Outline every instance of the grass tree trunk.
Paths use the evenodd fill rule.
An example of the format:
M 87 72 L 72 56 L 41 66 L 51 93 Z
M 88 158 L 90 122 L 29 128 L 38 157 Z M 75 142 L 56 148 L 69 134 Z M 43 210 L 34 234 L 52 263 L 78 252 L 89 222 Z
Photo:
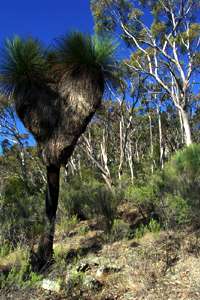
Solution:
M 53 256 L 53 243 L 55 228 L 56 213 L 57 209 L 59 192 L 59 182 L 60 166 L 51 165 L 47 167 L 47 180 L 46 203 L 46 213 L 45 218 L 44 231 L 41 237 L 38 248 L 37 254 L 37 258 L 36 269 L 40 270 L 44 267 L 45 267 L 49 264 L 51 264 Z
M 97 109 L 100 105 L 104 91 L 105 84 L 105 80 L 114 80 L 113 76 L 111 72 L 114 61 L 112 56 L 116 47 L 111 42 L 85 36 L 80 33 L 72 33 L 59 39 L 52 55 L 52 52 L 45 51 L 38 41 L 31 39 L 23 40 L 17 37 L 12 40 L 8 40 L 5 45 L 5 49 L 2 65 L 0 61 L 0 71 L 1 75 L 0 82 L 1 88 L 5 90 L 6 96 L 9 92 L 14 101 L 17 114 L 22 121 L 24 125 L 34 136 L 39 146 L 41 155 L 44 163 L 47 167 L 47 183 L 46 206 L 45 223 L 44 232 L 39 243 L 37 254 L 33 255 L 32 266 L 36 265 L 37 269 L 45 268 L 52 260 L 53 254 L 53 243 L 55 228 L 56 213 L 57 209 L 59 192 L 59 182 L 60 166 L 66 164 L 73 152 L 79 138 L 83 134 Z M 107 168 L 107 158 L 105 150 L 104 153 L 105 168 Z

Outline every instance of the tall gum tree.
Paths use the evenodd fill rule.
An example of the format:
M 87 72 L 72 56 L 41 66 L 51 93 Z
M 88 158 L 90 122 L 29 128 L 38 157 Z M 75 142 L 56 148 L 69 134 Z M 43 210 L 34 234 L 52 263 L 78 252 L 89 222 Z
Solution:
M 39 42 L 31 38 L 24 40 L 16 36 L 13 40 L 7 40 L 1 57 L 0 76 L 0 84 L 2 92 L 13 99 L 17 114 L 25 126 L 33 135 L 37 141 L 41 156 L 46 167 L 47 175 L 46 210 L 44 232 L 41 237 L 36 255 L 33 255 L 33 264 L 36 264 L 36 270 L 40 270 L 46 266 L 52 260 L 56 213 L 57 209 L 59 193 L 59 181 L 60 167 L 66 164 L 71 156 L 79 138 L 85 130 L 87 126 L 101 102 L 105 87 L 105 81 L 111 79 L 111 71 L 113 64 L 113 57 L 114 47 L 110 41 L 85 36 L 77 32 L 64 36 L 56 41 L 53 51 L 49 53 L 43 49 Z
M 107 32 L 119 34 L 123 39 L 133 50 L 131 57 L 125 63 L 131 70 L 142 74 L 149 75 L 149 79 L 159 84 L 164 91 L 168 94 L 177 109 L 180 116 L 180 121 L 183 126 L 184 132 L 184 143 L 189 146 L 192 142 L 191 131 L 188 110 L 191 105 L 192 98 L 189 94 L 194 91 L 194 85 L 197 81 L 200 64 L 200 24 L 196 21 L 200 10 L 200 5 L 199 1 L 193 0 L 152 0 L 148 1 L 144 0 L 136 2 L 132 0 L 91 0 L 91 7 L 94 17 L 97 31 L 103 33 Z M 142 15 L 149 11 L 147 23 Z M 151 19 L 152 21 L 150 25 L 148 24 Z

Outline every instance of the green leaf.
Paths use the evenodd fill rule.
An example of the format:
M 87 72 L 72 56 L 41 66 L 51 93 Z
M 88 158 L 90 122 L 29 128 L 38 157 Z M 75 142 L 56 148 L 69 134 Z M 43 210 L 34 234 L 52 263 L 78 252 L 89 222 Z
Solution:
M 17 93 L 23 88 L 28 90 L 31 85 L 36 84 L 40 84 L 45 81 L 47 69 L 47 64 L 45 56 L 44 51 L 40 43 L 36 40 L 31 38 L 25 39 L 16 36 L 12 39 L 7 39 L 3 50 L 1 54 L 0 69 L 0 85 L 2 90 L 7 93 Z

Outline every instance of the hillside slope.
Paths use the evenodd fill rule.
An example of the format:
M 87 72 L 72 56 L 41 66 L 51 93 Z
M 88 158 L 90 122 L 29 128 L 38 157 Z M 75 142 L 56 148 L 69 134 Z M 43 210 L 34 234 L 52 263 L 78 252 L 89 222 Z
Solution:
M 112 235 L 105 234 L 102 230 L 98 230 L 92 222 L 87 221 L 83 221 L 76 224 L 72 230 L 64 232 L 56 232 L 56 240 L 54 249 L 55 253 L 55 263 L 42 276 L 34 275 L 28 285 L 24 282 L 15 282 L 15 276 L 8 275 L 7 280 L 4 278 L 0 295 L 0 300 L 17 299 L 22 300 L 27 299 L 38 300 L 71 299 L 98 300 L 112 300 L 116 299 L 125 300 L 148 300 L 164 299 L 175 300 L 180 299 L 195 300 L 200 299 L 200 232 L 193 232 L 189 230 L 182 232 L 167 232 L 163 231 L 155 232 L 146 232 L 143 237 L 137 238 L 125 237 L 120 240 L 115 241 L 117 238 L 116 234 L 122 233 L 125 227 L 125 222 L 121 224 L 116 232 L 112 232 Z

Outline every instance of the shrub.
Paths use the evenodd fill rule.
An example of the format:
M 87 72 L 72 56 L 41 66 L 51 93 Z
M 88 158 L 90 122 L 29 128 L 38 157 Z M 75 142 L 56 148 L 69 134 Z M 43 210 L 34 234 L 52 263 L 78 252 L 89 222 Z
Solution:
M 141 186 L 129 186 L 126 190 L 125 194 L 127 199 L 133 202 L 138 208 L 150 208 L 150 217 L 157 218 L 161 224 L 168 228 L 181 225 L 192 224 L 200 225 L 199 219 L 200 209 L 200 145 L 193 144 L 193 145 L 176 152 L 169 162 L 165 164 L 163 171 L 159 171 L 150 177 L 147 184 L 139 185 Z
M 41 232 L 42 226 L 42 210 L 44 205 L 43 196 L 41 193 L 32 193 L 27 190 L 22 179 L 17 176 L 9 176 L 0 197 L 0 224 L 1 230 L 0 239 L 1 243 L 5 243 L 10 242 L 13 246 L 17 245 L 20 241 L 29 240 L 36 236 Z
M 79 176 L 75 176 L 69 183 L 62 184 L 61 195 L 60 208 L 59 212 L 69 217 L 76 215 L 78 219 L 87 219 L 95 217 L 103 217 L 107 229 L 110 230 L 112 226 L 117 211 L 117 207 L 120 200 L 120 193 L 114 192 L 109 191 L 105 186 L 105 185 L 93 177 L 89 176 L 83 177 L 81 180 Z
M 126 198 L 131 201 L 137 206 L 146 206 L 153 202 L 155 195 L 153 188 L 154 187 L 150 184 L 142 186 L 134 186 L 132 185 L 128 187 L 125 193 Z
M 113 225 L 113 223 L 117 213 L 117 207 L 120 201 L 116 194 L 115 192 L 115 194 L 110 191 L 108 191 L 105 187 L 101 187 L 95 191 L 95 196 L 94 201 L 95 199 L 94 206 L 94 212 L 96 216 L 100 215 L 104 217 L 106 228 L 109 232 L 110 231 Z
M 6 242 L 3 244 L 2 245 L 0 249 L 0 258 L 5 256 L 9 254 L 12 250 L 12 249 L 11 245 L 7 242 Z
M 156 220 L 152 218 L 149 223 L 148 226 L 147 225 L 149 231 L 153 233 L 157 233 L 160 232 L 161 227 L 157 220 Z
M 163 205 L 159 204 L 160 218 L 167 229 L 168 227 L 172 228 L 176 226 L 189 224 L 192 221 L 191 216 L 192 218 L 192 213 L 191 209 L 186 201 L 182 197 L 177 195 L 173 195 L 173 193 L 165 193 L 163 197 Z
M 159 175 L 149 177 L 149 182 L 145 184 L 137 186 L 133 186 L 133 185 L 129 186 L 125 191 L 125 196 L 127 200 L 131 202 L 134 206 L 138 208 L 138 212 L 143 219 L 143 221 L 145 224 L 149 222 L 151 218 L 158 219 L 158 208 L 157 210 L 159 196 L 158 195 L 159 193 L 160 179 Z
M 79 175 L 74 176 L 69 182 L 61 182 L 59 210 L 59 214 L 67 215 L 69 217 L 76 215 L 78 219 L 85 219 L 90 218 L 93 214 L 93 205 L 95 196 L 94 194 L 96 190 L 102 186 L 102 184 L 91 176 L 91 174 L 85 173 L 81 179 Z
M 160 232 L 161 226 L 158 222 L 158 221 L 152 218 L 151 220 L 150 218 L 150 222 L 146 225 L 143 224 L 139 226 L 136 230 L 134 235 L 135 237 L 135 238 L 139 239 L 145 235 L 145 234 L 149 232 L 153 233 L 157 233 L 156 234 Z
M 173 223 L 182 224 L 186 224 L 190 223 L 200 225 L 199 221 L 200 205 L 200 145 L 194 144 L 177 152 L 172 158 L 166 165 L 163 172 L 163 186 L 162 195 L 166 208 L 167 215 L 169 216 L 169 223 L 173 225 Z
M 19 252 L 20 250 L 20 256 L 18 257 L 19 261 L 19 265 L 17 266 L 13 266 L 10 272 L 6 275 L 1 274 L 0 279 L 0 288 L 6 288 L 10 287 L 15 288 L 13 287 L 22 288 L 29 287 L 33 286 L 39 282 L 42 278 L 42 276 L 33 272 L 32 272 L 29 259 L 29 253 L 28 249 L 18 249 Z
M 115 219 L 113 223 L 113 224 L 109 237 L 109 241 L 112 242 L 120 240 L 129 238 L 130 234 L 131 233 L 129 224 L 120 219 Z
M 59 233 L 64 234 L 65 232 L 65 234 L 70 232 L 70 231 L 74 229 L 78 222 L 77 217 L 78 216 L 73 216 L 68 218 L 63 216 L 62 215 L 56 227 L 56 229 Z

